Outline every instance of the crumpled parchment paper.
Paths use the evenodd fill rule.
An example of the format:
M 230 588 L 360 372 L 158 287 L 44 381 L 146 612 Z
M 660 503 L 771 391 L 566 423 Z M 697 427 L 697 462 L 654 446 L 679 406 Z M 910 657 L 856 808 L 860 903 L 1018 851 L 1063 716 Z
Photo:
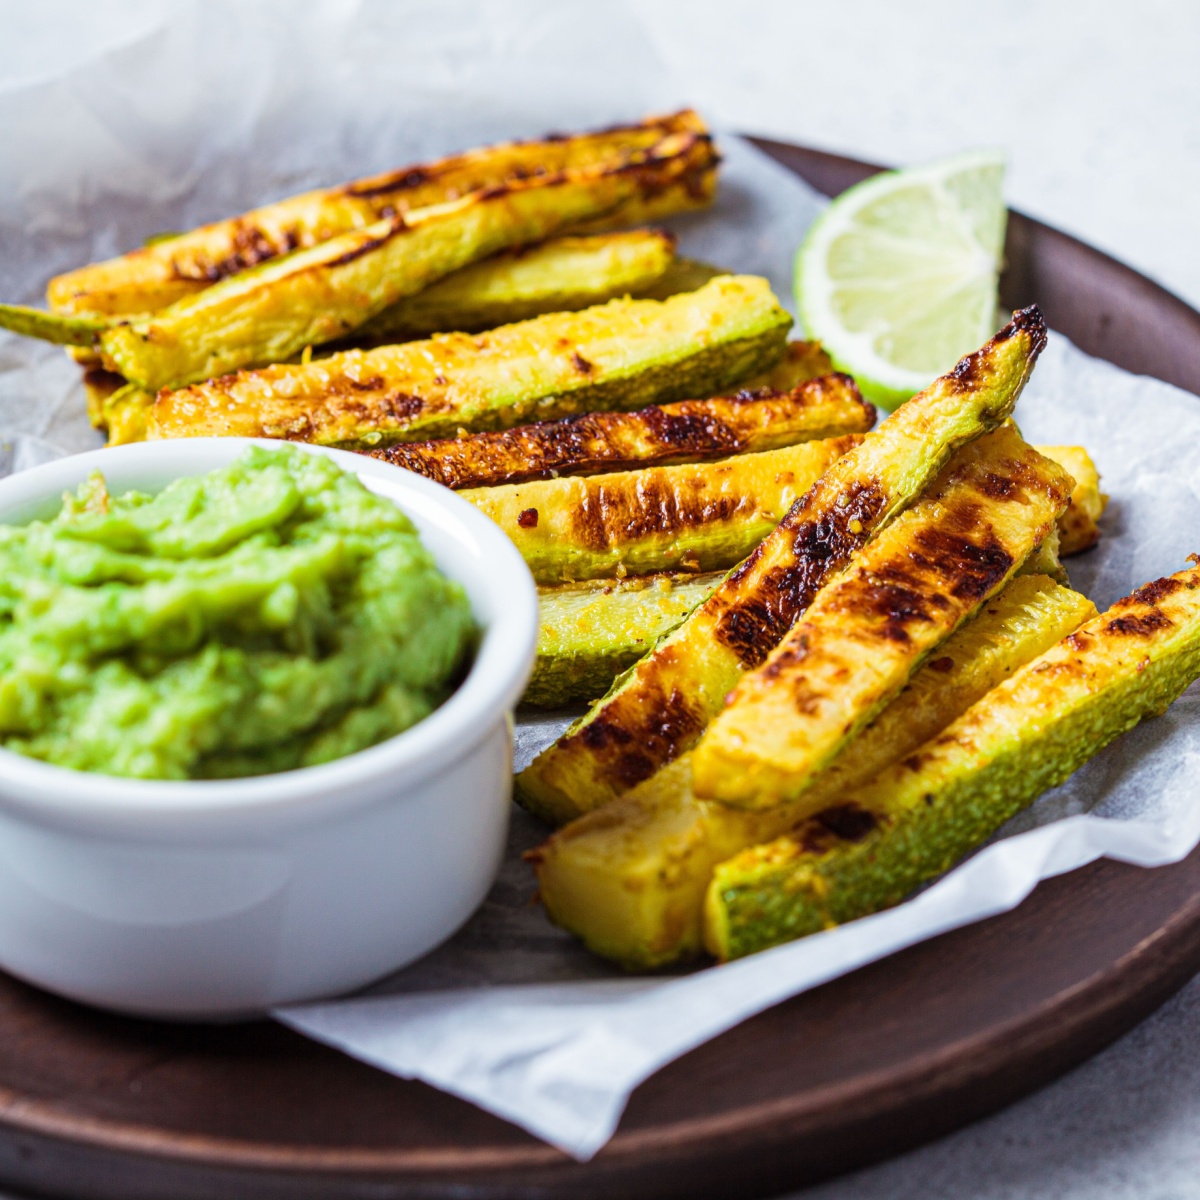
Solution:
M 36 303 L 50 274 L 131 247 L 153 232 L 188 227 L 293 192 L 500 138 L 610 123 L 682 104 L 632 16 L 623 6 L 505 0 L 402 6 L 345 0 L 249 5 L 215 0 L 180 6 L 121 46 L 40 83 L 0 91 L 0 295 Z M 276 1016 L 293 1027 L 397 1075 L 421 1079 L 507 1118 L 582 1159 L 611 1137 L 630 1091 L 667 1061 L 781 1000 L 917 941 L 1015 906 L 1039 881 L 1105 855 L 1148 867 L 1180 859 L 1200 841 L 1200 694 L 1193 688 L 1166 716 L 1137 728 L 1016 819 L 969 861 L 899 908 L 724 967 L 630 979 L 582 951 L 530 904 L 534 881 L 518 855 L 546 834 L 531 817 L 514 813 L 509 857 L 483 909 L 444 947 L 360 997 L 287 1009 Z M 1102 608 L 1144 581 L 1179 569 L 1200 544 L 1200 406 L 1195 397 L 1085 356 L 1060 337 L 1052 337 L 1016 415 L 1029 441 L 1087 445 L 1112 496 L 1099 549 L 1070 563 L 1073 582 Z M 765 274 L 790 306 L 791 254 L 823 201 L 800 182 L 735 138 L 723 138 L 728 160 L 716 209 L 675 221 L 684 252 L 737 270 Z M 85 422 L 77 371 L 58 350 L 0 335 L 0 470 L 18 469 L 54 452 L 89 449 L 100 441 Z M 518 766 L 560 732 L 564 719 L 545 718 L 518 723 Z

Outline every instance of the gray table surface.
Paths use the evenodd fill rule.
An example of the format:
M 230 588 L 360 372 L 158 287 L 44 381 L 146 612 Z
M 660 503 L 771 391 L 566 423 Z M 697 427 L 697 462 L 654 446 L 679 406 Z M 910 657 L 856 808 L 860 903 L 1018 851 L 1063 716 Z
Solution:
M 819 5 L 783 0 L 637 0 L 631 5 L 685 97 L 725 125 L 886 162 L 913 162 L 977 145 L 999 144 L 1010 152 L 1010 203 L 1104 248 L 1200 307 L 1200 240 L 1195 233 L 1196 196 L 1200 194 L 1200 7 L 1191 0 L 1145 0 L 1135 8 L 1107 0 L 1084 6 L 1064 0 L 1013 0 L 1000 7 L 931 0 L 903 6 L 884 0 L 847 0 Z M 964 1200 L 1194 1200 L 1200 1192 L 1200 988 L 1199 979 L 1135 1031 L 1067 1077 L 985 1121 L 908 1155 L 804 1193 L 806 1200 Z M 31 80 L 128 36 L 172 0 L 0 1 L 0 84 Z

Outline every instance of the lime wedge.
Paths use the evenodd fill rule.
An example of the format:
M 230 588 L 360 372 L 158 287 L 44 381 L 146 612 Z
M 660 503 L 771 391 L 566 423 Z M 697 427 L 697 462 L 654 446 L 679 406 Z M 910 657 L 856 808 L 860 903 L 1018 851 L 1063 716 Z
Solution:
M 1002 195 L 1004 160 L 998 151 L 977 151 L 919 167 L 877 175 L 839 195 L 812 226 L 796 257 L 796 291 L 799 314 L 810 337 L 820 340 L 838 368 L 854 375 L 863 393 L 878 404 L 891 409 L 920 390 L 996 331 L 997 287 L 1004 242 L 1006 211 Z

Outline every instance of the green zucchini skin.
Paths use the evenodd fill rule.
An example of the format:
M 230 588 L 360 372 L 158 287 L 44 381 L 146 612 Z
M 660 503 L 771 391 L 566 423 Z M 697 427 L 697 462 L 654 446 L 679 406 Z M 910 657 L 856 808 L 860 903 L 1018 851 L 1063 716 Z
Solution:
M 230 277 L 151 316 L 114 327 L 98 335 L 105 366 L 149 391 L 175 386 L 262 364 L 286 361 L 307 347 L 343 337 L 403 298 L 411 296 L 450 273 L 508 247 L 544 239 L 584 220 L 610 212 L 650 185 L 651 178 L 669 179 L 671 169 L 654 163 L 614 167 L 510 184 L 376 223 Z
M 636 230 L 617 233 L 557 237 L 535 246 L 514 248 L 462 269 L 387 308 L 355 331 L 354 342 L 359 345 L 424 337 L 444 331 L 477 331 L 528 319 L 550 312 L 580 310 L 628 294 L 639 294 L 663 277 L 673 261 L 674 237 L 664 231 Z
M 591 950 L 632 969 L 658 968 L 702 953 L 704 896 L 716 865 L 736 854 L 787 832 L 803 816 L 833 803 L 930 739 L 1024 663 L 1040 655 L 1096 613 L 1091 602 L 1041 576 L 1018 577 L 975 618 L 946 641 L 935 658 L 920 669 L 904 692 L 841 754 L 797 804 L 753 812 L 698 801 L 691 787 L 691 755 L 682 757 L 621 798 L 572 822 L 527 856 L 537 871 L 540 898 L 551 920 L 580 938 Z
M 662 300 L 619 300 L 574 313 L 553 313 L 476 335 L 449 334 L 369 351 L 349 351 L 307 364 L 279 365 L 158 394 L 150 437 L 264 436 L 365 449 L 400 441 L 419 441 L 560 418 L 584 411 L 640 408 L 656 403 L 716 393 L 771 365 L 782 356 L 791 319 L 779 305 L 765 279 L 723 275 L 697 291 Z
M 1015 673 L 920 749 L 776 841 L 734 857 L 717 867 L 706 898 L 705 937 L 709 950 L 722 959 L 734 958 L 872 913 L 898 903 L 922 883 L 943 873 L 1044 792 L 1060 784 L 1106 745 L 1147 717 L 1161 714 L 1200 674 L 1200 569 L 1193 568 L 1143 586 Z
M 141 249 L 58 276 L 49 284 L 47 297 L 54 311 L 130 317 L 158 311 L 256 265 L 363 228 L 377 221 L 525 179 L 622 161 L 689 140 L 692 169 L 674 184 L 637 198 L 610 216 L 627 225 L 641 224 L 712 202 L 718 157 L 704 122 L 694 111 L 685 110 L 620 127 L 534 141 L 502 143 L 399 169 L 332 188 L 308 192 L 191 231 L 150 239 Z
M 658 638 L 673 628 L 720 583 L 721 573 L 668 572 L 646 577 L 598 580 L 539 588 L 540 624 L 535 665 L 521 704 L 534 707 L 553 708 L 592 699 L 608 690 L 614 679 L 646 653 Z
M 1021 311 L 997 336 L 905 405 L 840 460 L 792 508 L 775 529 L 687 619 L 613 685 L 613 689 L 516 778 L 517 800 L 550 823 L 561 824 L 617 798 L 693 747 L 745 671 L 759 666 L 820 590 L 872 536 L 911 503 L 936 476 L 954 451 L 1002 424 L 1008 418 L 1046 340 L 1045 322 L 1036 307 Z
M 67 346 L 91 348 L 101 333 L 112 327 L 112 322 L 103 318 L 63 315 L 15 304 L 0 304 L 0 328 L 18 335 Z

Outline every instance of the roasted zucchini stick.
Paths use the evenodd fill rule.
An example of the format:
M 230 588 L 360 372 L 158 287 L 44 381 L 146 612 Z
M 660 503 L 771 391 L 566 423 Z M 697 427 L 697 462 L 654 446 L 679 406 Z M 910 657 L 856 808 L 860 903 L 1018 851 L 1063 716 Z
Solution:
M 616 801 L 567 825 L 530 855 L 536 867 L 541 899 L 553 921 L 580 937 L 589 948 L 630 968 L 658 967 L 698 954 L 702 947 L 702 911 L 705 891 L 717 864 L 744 849 L 787 831 L 800 815 L 793 805 L 753 813 L 696 800 L 691 790 L 690 755 L 684 756 Z M 1024 663 L 1041 654 L 1096 613 L 1090 601 L 1042 576 L 1017 577 L 939 649 L 938 655 L 919 670 L 907 687 L 813 784 L 802 800 L 823 808 L 919 747 Z
M 544 422 L 503 431 L 421 443 L 404 443 L 368 452 L 374 456 L 457 489 L 624 470 L 762 451 L 871 429 L 876 413 L 847 375 L 828 375 L 801 385 L 787 393 L 764 393 L 679 402 L 628 413 L 587 413 L 555 422 Z
M 663 145 L 663 153 L 617 167 L 597 168 L 519 182 L 383 220 L 226 279 L 151 316 L 115 326 L 98 336 L 104 365 L 149 390 L 187 383 L 246 367 L 285 361 L 305 348 L 342 337 L 402 298 L 411 296 L 446 275 L 508 247 L 544 239 L 592 216 L 607 214 L 632 197 L 664 185 L 686 169 L 686 156 Z
M 786 512 L 838 458 L 855 448 L 862 439 L 856 434 L 706 463 L 647 468 L 605 475 L 542 480 L 524 484 L 465 490 L 459 493 L 496 522 L 511 537 L 539 584 L 677 569 L 724 570 L 736 564 L 767 536 Z
M 619 300 L 578 312 L 550 314 L 477 335 L 450 334 L 370 351 L 349 351 L 309 364 L 281 365 L 158 395 L 151 437 L 243 435 L 285 438 L 334 445 L 360 446 L 452 436 L 600 409 L 627 409 L 719 391 L 768 366 L 781 355 L 790 321 L 763 278 L 722 276 L 698 290 L 662 301 Z
M 1200 570 L 1192 568 L 1140 588 L 997 686 L 933 740 L 775 842 L 742 853 L 717 868 L 706 898 L 705 937 L 709 949 L 721 959 L 733 958 L 895 905 L 923 882 L 941 874 L 1047 789 L 1057 786 L 1107 744 L 1145 718 L 1160 714 L 1200 673 Z
M 1060 538 L 1059 553 L 1064 557 L 1083 552 L 1096 544 L 1100 535 L 1098 523 L 1107 505 L 1108 496 L 1100 490 L 1100 476 L 1088 452 L 1081 446 L 1036 446 L 1039 453 L 1061 464 L 1076 481 L 1069 506 L 1059 523 Z
M 52 308 L 59 312 L 130 316 L 154 312 L 193 295 L 223 279 L 261 263 L 416 209 L 446 203 L 482 189 L 503 187 L 519 180 L 621 162 L 647 151 L 669 136 L 692 138 L 692 170 L 654 195 L 639 196 L 612 215 L 631 225 L 708 203 L 712 196 L 718 159 L 703 121 L 693 112 L 687 111 L 605 131 L 520 143 L 507 143 L 468 152 L 426 164 L 414 165 L 340 187 L 310 192 L 149 245 L 126 255 L 64 274 L 52 280 L 47 293 Z
M 851 560 L 849 568 L 821 591 L 761 667 L 743 676 L 698 743 L 691 759 L 696 796 L 746 808 L 767 808 L 796 801 L 817 775 L 902 688 L 921 661 L 1006 582 L 1054 529 L 1070 498 L 1073 482 L 1061 466 L 1026 445 L 1014 427 L 1006 426 L 960 450 L 926 494 Z
M 866 541 L 919 495 L 956 449 L 1006 421 L 1045 342 L 1045 324 L 1038 309 L 1022 310 L 996 337 L 907 403 L 819 480 L 750 556 L 688 618 L 630 670 L 599 703 L 517 777 L 517 798 L 529 809 L 554 823 L 562 823 L 616 798 L 692 747 L 745 670 L 758 667 L 823 586 Z
M 666 572 L 655 575 L 622 579 L 613 578 L 539 588 L 540 623 L 536 657 L 532 675 L 521 702 L 525 705 L 552 708 L 595 698 L 607 690 L 614 678 L 643 655 L 661 635 L 675 627 L 697 603 L 706 598 L 720 581 L 721 573 Z
M 448 331 L 476 331 L 524 320 L 549 312 L 579 310 L 628 294 L 638 294 L 663 277 L 674 257 L 674 237 L 658 229 L 554 238 L 537 245 L 508 250 L 455 272 L 390 307 L 355 330 L 354 339 L 358 344 L 403 340 Z

